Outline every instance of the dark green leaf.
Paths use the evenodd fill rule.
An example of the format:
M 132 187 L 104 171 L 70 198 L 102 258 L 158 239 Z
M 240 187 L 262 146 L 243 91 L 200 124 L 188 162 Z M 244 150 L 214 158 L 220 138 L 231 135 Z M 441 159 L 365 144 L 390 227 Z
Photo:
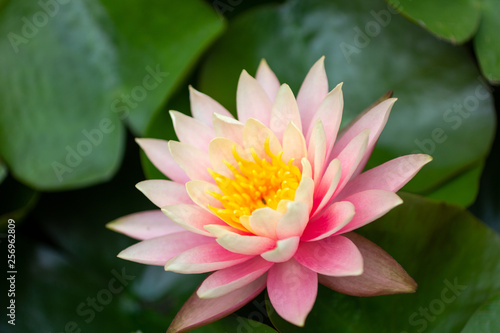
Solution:
M 222 31 L 223 21 L 210 7 L 199 0 L 177 2 L 129 0 L 125 2 L 99 1 L 35 1 L 22 0 L 9 2 L 2 10 L 0 18 L 0 34 L 7 36 L 0 41 L 1 60 L 0 97 L 2 104 L 0 115 L 0 153 L 16 178 L 33 187 L 44 190 L 58 190 L 85 186 L 109 179 L 116 171 L 122 156 L 124 129 L 120 121 L 126 119 L 137 133 L 142 133 L 153 112 L 159 108 L 208 45 Z
M 440 37 L 451 41 L 451 42 L 460 44 L 471 38 L 476 31 L 481 17 L 481 11 L 478 2 L 470 0 L 443 0 L 439 1 L 425 0 L 416 1 L 408 0 L 386 0 L 395 8 L 413 21 Z
M 486 301 L 469 320 L 461 332 L 464 333 L 474 333 L 478 332 L 485 333 L 492 333 L 500 331 L 500 316 L 497 315 L 500 313 L 500 294 L 496 294 L 498 295 L 493 296 Z
M 500 13 L 500 2 L 493 0 L 484 0 L 482 3 L 483 10 L 481 23 L 474 41 L 474 46 L 482 72 L 489 81 L 500 85 L 500 36 L 498 32 L 500 29 L 500 22 L 498 18 Z

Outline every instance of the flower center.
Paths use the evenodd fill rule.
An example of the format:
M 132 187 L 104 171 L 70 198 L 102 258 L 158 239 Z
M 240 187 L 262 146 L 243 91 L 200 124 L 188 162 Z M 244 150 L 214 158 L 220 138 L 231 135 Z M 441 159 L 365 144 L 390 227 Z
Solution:
M 282 151 L 276 155 L 269 150 L 269 137 L 265 142 L 265 151 L 270 160 L 259 157 L 252 147 L 250 151 L 254 161 L 246 160 L 239 155 L 234 145 L 232 153 L 239 167 L 234 166 L 227 161 L 223 161 L 233 174 L 235 179 L 229 178 L 209 169 L 210 173 L 223 194 L 208 191 L 208 193 L 221 202 L 224 208 L 209 207 L 211 211 L 231 226 L 244 231 L 249 231 L 240 221 L 240 217 L 250 216 L 254 210 L 266 207 L 277 209 L 280 200 L 293 200 L 301 178 L 301 173 L 298 167 L 293 165 L 293 159 L 289 160 L 287 164 L 282 161 Z

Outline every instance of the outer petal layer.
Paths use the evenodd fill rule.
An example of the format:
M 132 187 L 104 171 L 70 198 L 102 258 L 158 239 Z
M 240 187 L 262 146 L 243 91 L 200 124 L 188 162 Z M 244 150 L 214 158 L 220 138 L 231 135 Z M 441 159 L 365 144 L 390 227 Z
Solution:
M 225 269 L 223 269 L 215 272 L 205 279 L 198 289 L 197 293 L 200 298 L 212 298 L 219 297 L 234 291 L 250 283 L 261 276 L 270 269 L 273 264 L 259 257 L 256 257 L 248 261 Z
M 357 246 L 363 257 L 364 261 L 364 273 L 358 276 L 340 277 L 335 277 L 320 275 L 319 278 L 320 283 L 332 289 L 345 294 L 356 296 L 373 296 L 402 293 L 410 293 L 415 292 L 417 286 L 415 282 L 395 260 L 385 251 L 367 239 L 355 233 L 350 233 L 345 235 Z
M 135 244 L 118 253 L 118 257 L 123 259 L 145 264 L 156 265 L 162 266 L 170 259 L 184 251 L 209 242 L 217 245 L 213 239 L 195 234 L 187 231 L 184 231 L 149 239 Z
M 195 292 L 183 306 L 177 314 L 167 331 L 169 333 L 188 332 L 196 328 L 213 322 L 228 315 L 242 307 L 263 291 L 266 285 L 266 275 L 247 285 L 223 296 L 217 298 L 205 299 L 200 299 Z
M 313 242 L 302 242 L 299 247 L 294 257 L 297 261 L 306 267 L 320 274 L 331 276 L 351 276 L 360 275 L 363 271 L 363 259 L 360 252 L 354 243 L 346 237 L 340 236 L 336 236 Z
M 145 152 L 149 160 L 154 164 L 156 168 L 164 174 L 171 179 L 176 182 L 183 183 L 187 182 L 189 178 L 184 171 L 174 160 L 170 153 L 168 142 L 164 140 L 154 139 L 136 139 L 136 141 Z
M 124 234 L 130 237 L 141 240 L 149 239 L 161 236 L 178 232 L 185 231 L 185 229 L 172 221 L 168 218 L 159 210 L 154 210 L 150 211 L 146 211 L 132 214 L 122 217 L 107 224 L 106 227 L 110 229 Z
M 270 300 L 277 313 L 286 320 L 298 326 L 304 326 L 306 318 L 313 306 L 317 295 L 318 279 L 316 273 L 303 266 L 294 259 L 292 259 L 286 262 L 275 265 L 268 271 L 267 288 Z
M 165 270 L 186 274 L 192 274 L 203 273 L 230 267 L 248 260 L 252 258 L 251 256 L 236 254 L 226 250 L 214 241 L 203 245 L 198 246 L 186 251 L 171 259 L 165 264 Z

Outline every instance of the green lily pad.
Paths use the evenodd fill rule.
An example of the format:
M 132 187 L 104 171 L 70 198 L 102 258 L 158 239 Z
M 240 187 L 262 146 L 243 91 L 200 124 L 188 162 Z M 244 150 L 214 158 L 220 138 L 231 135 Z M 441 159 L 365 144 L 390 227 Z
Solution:
M 498 16 L 500 12 L 500 3 L 495 0 L 484 0 L 480 1 L 468 0 L 445 0 L 441 1 L 423 0 L 418 1 L 406 0 L 387 0 L 394 8 L 412 21 L 439 37 L 454 43 L 462 44 L 473 37 L 475 49 L 483 75 L 491 82 L 498 84 L 500 80 L 500 38 L 498 34 L 500 27 Z
M 500 84 L 500 37 L 498 33 L 500 30 L 500 22 L 497 17 L 500 13 L 500 2 L 493 0 L 484 0 L 482 3 L 483 10 L 481 23 L 478 32 L 474 39 L 474 46 L 475 50 L 481 70 L 485 77 L 491 82 L 495 84 Z
M 500 294 L 496 294 L 498 295 L 493 296 L 485 302 L 469 320 L 461 332 L 464 333 L 473 333 L 477 332 L 486 333 L 492 333 L 500 331 L 500 317 L 497 315 L 500 311 Z
M 124 141 L 124 127 L 119 120 L 126 120 L 137 133 L 141 133 L 155 110 L 159 108 L 203 51 L 222 30 L 223 22 L 210 7 L 199 0 L 176 2 L 130 0 L 125 2 L 100 1 L 40 2 L 22 0 L 8 2 L 0 13 L 0 33 L 5 36 L 0 42 L 1 60 L 0 97 L 2 104 L 0 115 L 0 154 L 16 178 L 34 188 L 45 190 L 57 190 L 81 187 L 107 180 L 115 173 L 121 160 Z
M 227 33 L 214 47 L 203 67 L 200 79 L 200 90 L 210 95 L 234 112 L 237 80 L 242 68 L 254 73 L 261 58 L 266 58 L 282 83 L 288 83 L 296 93 L 310 66 L 323 55 L 326 55 L 326 68 L 331 87 L 342 80 L 345 103 L 343 124 L 352 119 L 385 92 L 392 89 L 398 100 L 368 165 L 372 167 L 398 156 L 419 152 L 428 153 L 435 158 L 406 187 L 407 191 L 419 193 L 433 192 L 450 180 L 478 165 L 487 156 L 494 131 L 494 115 L 491 97 L 465 49 L 439 41 L 399 16 L 390 14 L 392 8 L 382 1 L 364 1 L 334 2 L 323 0 L 303 2 L 291 0 L 280 6 L 268 6 L 248 12 L 234 20 Z M 462 202 L 470 202 L 470 196 L 465 193 Z M 439 199 L 448 200 L 445 195 Z M 388 13 L 384 19 L 382 13 Z
M 468 40 L 474 35 L 477 30 L 481 16 L 481 9 L 477 1 L 469 0 L 446 0 L 442 1 L 422 0 L 418 1 L 406 0 L 387 0 L 393 7 L 411 20 L 438 36 L 454 43 L 460 44 Z
M 470 319 L 472 325 L 476 322 L 478 313 L 487 313 L 498 307 L 498 300 L 491 300 L 491 305 L 483 305 L 490 296 L 500 291 L 500 281 L 497 276 L 500 269 L 500 236 L 460 207 L 436 202 L 418 196 L 406 194 L 402 196 L 405 203 L 382 218 L 359 230 L 360 233 L 380 246 L 395 258 L 418 283 L 418 290 L 413 294 L 405 294 L 363 298 L 349 296 L 334 292 L 325 287 L 319 289 L 316 303 L 306 322 L 305 328 L 299 328 L 285 322 L 270 308 L 270 318 L 279 331 L 288 332 L 309 332 L 312 327 L 315 332 L 369 332 L 373 331 L 388 332 L 459 332 Z M 473 332 L 484 332 L 480 328 Z

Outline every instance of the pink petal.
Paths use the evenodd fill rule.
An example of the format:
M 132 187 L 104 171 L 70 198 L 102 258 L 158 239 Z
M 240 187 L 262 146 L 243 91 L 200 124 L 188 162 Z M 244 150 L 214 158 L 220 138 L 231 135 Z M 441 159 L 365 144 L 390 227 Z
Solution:
M 350 295 L 363 297 L 402 293 L 410 293 L 415 292 L 417 286 L 415 282 L 395 260 L 385 251 L 370 241 L 361 236 L 353 233 L 343 235 L 347 237 L 356 245 L 363 256 L 364 266 L 363 274 L 358 276 L 338 277 L 319 275 L 319 281 L 324 285 L 339 292 Z
M 266 93 L 271 101 L 273 102 L 277 94 L 280 87 L 280 84 L 278 79 L 267 63 L 264 59 L 262 59 L 256 74 L 256 79 L 258 83 L 259 83 Z
M 283 215 L 279 221 L 277 225 L 276 232 L 278 239 L 285 239 L 293 237 L 300 237 L 306 226 L 309 219 L 309 207 L 303 202 L 292 201 L 287 203 L 287 211 Z
M 272 249 L 276 246 L 276 241 L 269 238 L 253 235 L 242 235 L 227 228 L 220 227 L 216 225 L 206 225 L 204 228 L 217 238 L 216 241 L 224 248 L 232 252 L 247 255 L 259 255 L 262 253 Z
M 275 249 L 262 253 L 261 255 L 264 259 L 268 261 L 277 263 L 286 261 L 293 257 L 298 247 L 300 239 L 299 237 L 292 237 L 287 239 L 278 240 Z
M 213 122 L 214 130 L 216 137 L 226 138 L 235 142 L 242 146 L 243 138 L 243 132 L 244 124 L 235 119 L 223 116 L 218 114 L 214 114 L 213 118 Z
M 344 128 L 331 153 L 331 157 L 334 158 L 348 145 L 351 140 L 364 130 L 369 129 L 370 133 L 365 155 L 362 159 L 353 175 L 358 175 L 362 171 L 387 121 L 393 105 L 397 99 L 393 98 L 389 98 L 375 106 L 359 116 Z
M 403 203 L 403 202 L 399 196 L 393 192 L 380 190 L 368 190 L 354 194 L 344 199 L 346 201 L 353 203 L 355 207 L 355 214 L 352 220 L 344 227 L 335 234 L 342 234 L 361 227 L 379 218 L 395 207 Z
M 204 273 L 229 267 L 233 266 L 253 258 L 253 256 L 238 254 L 228 251 L 215 242 L 211 242 L 206 244 L 200 245 L 183 252 L 165 263 L 165 270 L 186 274 L 193 274 Z
M 213 238 L 206 237 L 192 233 L 188 231 L 183 231 L 141 241 L 125 249 L 118 254 L 119 258 L 145 264 L 163 266 L 170 259 L 189 249 L 194 248 L 203 244 L 216 244 Z
M 205 209 L 210 212 L 209 206 L 218 208 L 222 208 L 221 202 L 207 192 L 221 193 L 219 187 L 211 183 L 203 181 L 190 181 L 186 183 L 186 190 L 191 200 L 201 207 Z
M 313 178 L 316 186 L 319 185 L 324 168 L 326 156 L 326 136 L 321 120 L 318 120 L 315 124 L 311 137 L 308 148 L 308 159 L 312 165 L 313 171 Z
M 268 207 L 256 209 L 249 218 L 249 224 L 253 232 L 258 235 L 273 239 L 277 239 L 276 232 L 276 227 L 279 221 L 282 216 L 282 214 Z
M 107 224 L 106 227 L 114 231 L 122 233 L 130 237 L 141 240 L 149 239 L 169 234 L 185 231 L 185 229 L 169 219 L 159 210 L 152 210 L 126 215 Z
M 331 276 L 351 276 L 360 275 L 363 271 L 363 259 L 361 253 L 353 242 L 347 238 L 342 236 L 335 236 L 312 242 L 301 242 L 301 243 L 294 257 L 297 261 L 306 267 L 320 274 Z
M 294 123 L 301 132 L 302 130 L 301 121 L 298 106 L 292 91 L 288 85 L 283 84 L 279 90 L 273 105 L 270 120 L 270 128 L 281 141 L 285 130 L 290 123 Z
M 292 259 L 287 262 L 276 264 L 269 270 L 267 278 L 267 289 L 270 300 L 275 310 L 281 317 L 297 326 L 304 326 L 306 318 L 313 306 L 317 296 L 318 278 L 316 273 L 303 266 L 295 260 Z
M 214 224 L 225 225 L 225 224 L 221 219 L 200 207 L 196 205 L 182 204 L 166 206 L 162 208 L 163 213 L 167 216 L 174 222 L 186 229 L 192 232 L 207 236 L 211 236 L 211 234 L 204 229 L 206 225 Z
M 136 139 L 136 141 L 144 151 L 149 159 L 155 166 L 158 170 L 174 181 L 179 183 L 183 183 L 188 182 L 189 178 L 181 167 L 176 163 L 172 157 L 168 146 L 168 142 L 164 140 L 154 139 Z
M 243 148 L 250 150 L 252 147 L 261 159 L 265 159 L 271 162 L 271 158 L 266 154 L 265 149 L 265 145 L 266 139 L 269 139 L 269 146 L 270 150 L 273 154 L 278 155 L 282 151 L 282 147 L 279 141 L 272 131 L 263 124 L 257 120 L 253 119 L 250 119 L 246 121 L 243 133 Z
M 215 272 L 205 279 L 197 291 L 198 296 L 201 298 L 213 298 L 222 296 L 241 288 L 252 282 L 267 272 L 274 264 L 265 260 L 260 257 L 256 257 L 243 263 L 227 268 Z
M 365 154 L 369 136 L 369 130 L 364 130 L 351 140 L 349 143 L 336 157 L 340 162 L 341 166 L 341 174 L 339 184 L 336 189 L 334 196 L 342 190 L 350 179 L 356 170 L 359 165 Z
M 215 136 L 214 130 L 212 128 L 193 118 L 176 111 L 170 111 L 171 116 L 176 134 L 180 142 L 187 144 L 203 151 L 208 151 L 208 144 Z M 197 135 L 193 135 L 194 132 Z
M 307 157 L 307 149 L 305 139 L 301 131 L 293 123 L 289 123 L 283 135 L 283 150 L 282 161 L 286 163 L 293 158 L 294 160 L 293 164 L 301 169 L 301 162 L 302 158 Z
M 244 69 L 240 76 L 237 89 L 237 106 L 238 120 L 244 123 L 249 119 L 252 118 L 259 120 L 265 125 L 269 125 L 270 116 L 272 107 L 272 103 L 264 90 L 255 79 L 248 74 Z
M 166 333 L 173 333 L 188 332 L 198 327 L 208 324 L 226 316 L 239 309 L 249 302 L 263 291 L 266 285 L 266 280 L 267 276 L 264 276 L 243 287 L 221 297 L 208 299 L 200 299 L 195 292 L 183 306 L 177 314 Z
M 170 152 L 173 158 L 185 172 L 191 180 L 203 180 L 209 182 L 213 182 L 213 179 L 208 170 L 211 166 L 208 153 L 186 144 L 170 140 L 169 145 Z
M 170 205 L 184 203 L 193 203 L 186 191 L 184 184 L 178 183 L 172 181 L 164 180 L 147 180 L 145 181 L 139 182 L 136 186 L 147 198 L 157 206 L 161 208 L 167 205 Z
M 298 202 L 305 203 L 307 207 L 307 212 L 308 216 L 311 211 L 313 204 L 314 185 L 314 181 L 310 178 L 303 175 L 298 187 L 297 187 L 294 199 L 294 201 Z
M 191 112 L 194 118 L 207 126 L 211 128 L 212 126 L 212 118 L 214 113 L 233 118 L 233 116 L 222 106 L 217 102 L 210 97 L 198 91 L 190 86 L 189 88 L 190 92 Z
M 431 156 L 423 154 L 414 154 L 400 157 L 389 161 L 381 165 L 371 169 L 361 174 L 349 181 L 345 187 L 336 197 L 338 201 L 357 192 L 373 189 L 385 190 L 387 191 L 396 192 L 405 185 L 408 181 L 412 179 L 419 170 L 426 164 L 432 160 Z
M 297 101 L 301 115 L 302 123 L 302 128 L 308 129 L 315 114 L 324 99 L 327 95 L 329 90 L 328 85 L 328 81 L 324 66 L 324 57 L 321 57 L 312 67 L 304 80 L 297 96 Z
M 332 235 L 349 223 L 355 215 L 355 207 L 351 202 L 345 201 L 336 202 L 329 206 L 322 212 L 313 218 L 308 224 L 301 238 L 302 241 L 315 241 L 323 239 Z
M 225 138 L 218 137 L 214 139 L 210 142 L 209 149 L 209 156 L 212 167 L 214 171 L 229 178 L 234 179 L 234 173 L 229 169 L 225 163 L 226 162 L 230 164 L 238 170 L 238 163 L 234 157 L 233 152 L 233 146 L 239 155 L 243 158 L 249 160 L 252 156 L 248 156 L 247 152 L 239 145 L 233 141 Z
M 307 139 L 309 139 L 314 129 L 314 125 L 318 119 L 322 122 L 326 136 L 326 147 L 327 155 L 330 153 L 335 142 L 340 125 L 342 117 L 343 106 L 344 104 L 342 90 L 342 83 L 340 83 L 327 95 L 319 107 L 316 113 L 313 117 L 308 132 Z
M 313 212 L 312 216 L 314 216 L 322 210 L 330 201 L 332 197 L 336 190 L 340 180 L 341 174 L 341 167 L 339 159 L 333 159 L 330 163 L 322 178 L 318 187 L 314 194 L 314 203 L 312 211 Z

